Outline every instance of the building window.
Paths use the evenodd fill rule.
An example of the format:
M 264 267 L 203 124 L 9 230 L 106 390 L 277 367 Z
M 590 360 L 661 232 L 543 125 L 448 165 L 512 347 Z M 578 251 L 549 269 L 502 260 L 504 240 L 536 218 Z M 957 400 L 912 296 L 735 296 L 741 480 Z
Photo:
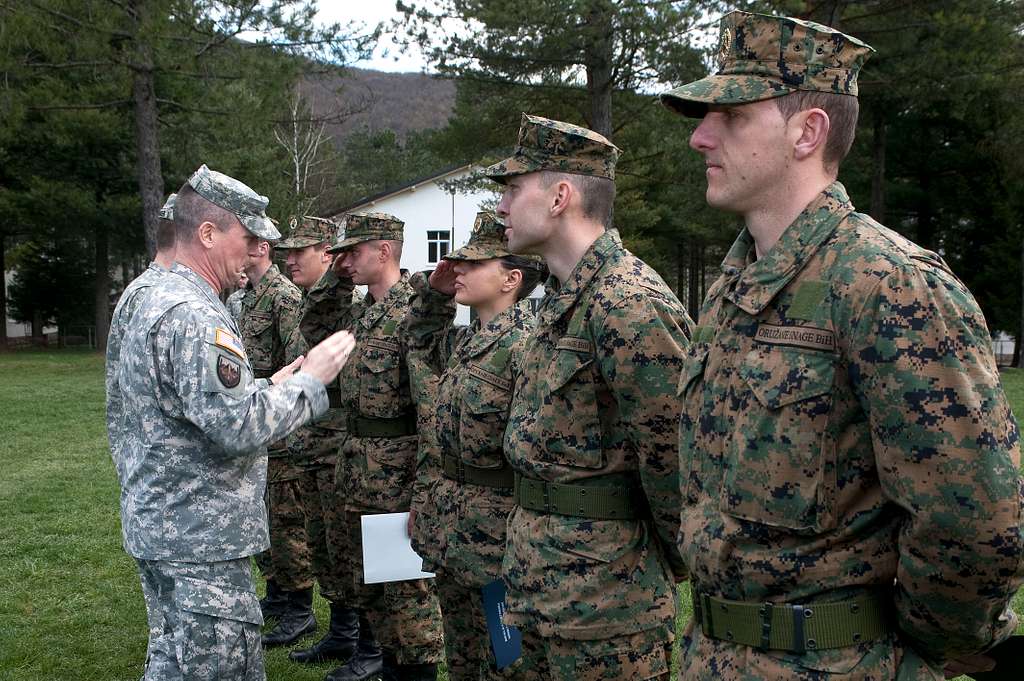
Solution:
M 433 264 L 437 263 L 448 254 L 450 249 L 451 235 L 450 230 L 427 230 L 428 250 L 428 263 Z

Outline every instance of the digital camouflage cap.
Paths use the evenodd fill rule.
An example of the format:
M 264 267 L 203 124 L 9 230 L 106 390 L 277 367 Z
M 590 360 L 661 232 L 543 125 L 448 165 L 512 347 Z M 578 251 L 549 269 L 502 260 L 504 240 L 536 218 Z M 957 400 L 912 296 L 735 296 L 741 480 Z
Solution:
M 167 198 L 164 204 L 158 212 L 158 217 L 163 220 L 174 221 L 174 209 L 177 197 L 177 193 L 172 193 Z
M 339 229 L 336 241 L 327 251 L 334 253 L 340 252 L 362 242 L 374 240 L 385 240 L 404 241 L 404 222 L 390 214 L 378 212 L 358 212 L 346 214 Z
M 483 175 L 503 185 L 508 177 L 545 170 L 614 179 L 614 169 L 620 150 L 603 136 L 591 130 L 567 123 L 530 115 L 523 113 L 516 149 L 512 156 L 483 170 Z
M 721 18 L 717 73 L 661 94 L 662 103 L 676 112 L 689 117 L 703 117 L 709 104 L 741 104 L 779 97 L 798 91 L 826 92 L 854 96 L 858 95 L 857 80 L 859 70 L 874 50 L 864 42 L 823 25 L 798 19 L 734 11 Z
M 332 220 L 311 216 L 304 216 L 300 219 L 296 216 L 292 216 L 289 221 L 290 231 L 288 237 L 277 244 L 276 248 L 280 250 L 299 249 L 309 246 L 334 241 L 338 227 Z
M 236 215 L 243 226 L 252 234 L 263 239 L 274 241 L 280 238 L 280 233 L 265 213 L 269 200 L 264 196 L 260 195 L 243 183 L 222 173 L 211 170 L 204 164 L 189 178 L 188 183 L 199 195 L 208 201 Z
M 492 211 L 482 211 L 477 214 L 471 235 L 466 245 L 446 255 L 443 259 L 470 261 L 484 260 L 514 255 L 508 248 L 508 243 L 505 234 L 505 226 Z M 534 263 L 539 270 L 542 265 L 542 260 L 536 256 L 525 256 L 519 256 Z

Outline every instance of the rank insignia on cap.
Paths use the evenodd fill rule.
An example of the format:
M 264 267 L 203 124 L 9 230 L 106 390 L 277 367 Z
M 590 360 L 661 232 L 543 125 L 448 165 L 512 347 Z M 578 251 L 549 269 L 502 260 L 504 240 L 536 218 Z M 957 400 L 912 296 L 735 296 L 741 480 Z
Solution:
M 241 367 L 239 363 L 228 357 L 223 355 L 218 355 L 217 359 L 216 370 L 218 378 L 223 385 L 228 388 L 234 388 L 239 384 L 241 376 Z
M 219 327 L 215 329 L 215 344 L 219 347 L 223 348 L 233 353 L 244 360 L 246 356 L 244 350 L 236 337 L 226 330 Z

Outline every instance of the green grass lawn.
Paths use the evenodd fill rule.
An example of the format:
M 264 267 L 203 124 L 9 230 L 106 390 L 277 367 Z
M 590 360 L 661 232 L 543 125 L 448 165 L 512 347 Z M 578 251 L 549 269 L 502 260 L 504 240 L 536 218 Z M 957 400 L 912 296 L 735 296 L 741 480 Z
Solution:
M 103 359 L 95 353 L 65 351 L 0 353 L 0 528 L 0 681 L 33 681 L 37 679 L 134 681 L 140 677 L 147 639 L 145 612 L 134 562 L 121 550 L 117 481 L 107 448 L 104 416 Z M 287 662 L 285 650 L 276 649 L 267 653 L 267 678 L 319 681 L 331 667 L 327 665 L 307 668 Z M 1016 414 L 1024 414 L 1024 371 L 1010 371 L 1003 374 L 1004 384 Z M 684 623 L 690 616 L 688 587 L 684 584 L 679 622 Z M 325 602 L 317 597 L 316 608 L 322 626 L 328 621 Z M 1015 599 L 1016 610 L 1024 615 L 1024 591 Z

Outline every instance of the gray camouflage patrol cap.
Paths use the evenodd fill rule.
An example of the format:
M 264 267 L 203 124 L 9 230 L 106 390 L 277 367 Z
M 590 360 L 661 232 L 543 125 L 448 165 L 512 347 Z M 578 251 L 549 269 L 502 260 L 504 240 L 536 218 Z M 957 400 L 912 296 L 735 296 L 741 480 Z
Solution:
M 244 227 L 255 236 L 272 241 L 280 239 L 281 235 L 265 213 L 268 202 L 267 197 L 260 195 L 243 183 L 227 175 L 211 170 L 204 164 L 189 179 L 188 184 L 201 196 L 208 201 L 235 214 Z
M 158 216 L 161 219 L 172 221 L 174 220 L 174 209 L 177 197 L 177 193 L 171 193 L 166 200 L 164 204 L 159 211 Z
M 337 239 L 327 251 L 333 253 L 340 252 L 362 242 L 374 240 L 385 240 L 404 241 L 404 222 L 390 214 L 378 212 L 358 212 L 346 214 L 338 231 Z
M 300 219 L 296 216 L 292 216 L 289 221 L 290 232 L 288 237 L 276 245 L 278 250 L 300 249 L 309 246 L 333 241 L 337 230 L 336 224 L 332 220 L 311 216 L 304 216 Z
M 864 42 L 818 23 L 792 18 L 734 11 L 721 18 L 717 73 L 666 92 L 660 96 L 663 104 L 681 115 L 698 118 L 703 117 L 709 104 L 742 104 L 779 97 L 798 91 L 816 91 L 858 96 L 857 77 L 860 69 L 874 50 Z
M 444 256 L 445 260 L 479 261 L 509 256 L 514 254 L 508 249 L 508 243 L 505 237 L 505 226 L 492 211 L 482 211 L 477 214 L 472 232 L 466 245 Z M 536 256 L 528 256 L 524 255 L 523 258 L 536 263 L 537 270 L 542 267 L 542 260 Z
M 496 182 L 504 184 L 508 177 L 545 170 L 614 179 L 614 169 L 620 150 L 603 136 L 591 130 L 567 123 L 530 115 L 523 113 L 516 149 L 512 156 L 483 170 L 483 175 Z

